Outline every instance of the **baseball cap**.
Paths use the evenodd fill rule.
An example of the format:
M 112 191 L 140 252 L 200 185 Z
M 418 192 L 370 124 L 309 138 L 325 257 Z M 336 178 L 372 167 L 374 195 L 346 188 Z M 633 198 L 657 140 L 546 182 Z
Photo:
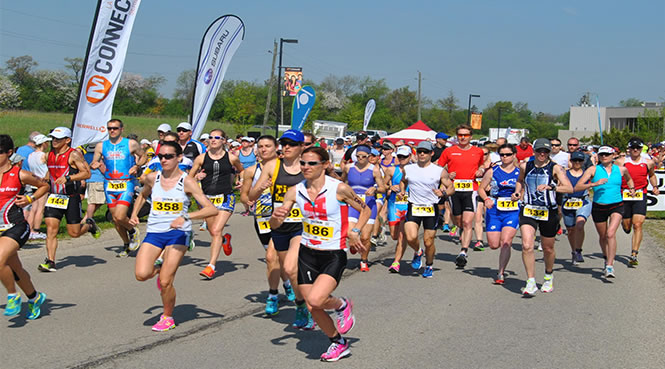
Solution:
M 140 142 L 140 144 L 144 144 L 151 145 L 151 142 L 150 141 L 146 139 L 142 139 Z
M 409 156 L 413 153 L 412 152 L 410 148 L 406 146 L 400 146 L 397 150 L 396 155 Z
M 427 141 L 422 141 L 417 145 L 417 149 L 424 149 L 428 151 L 432 151 L 433 150 L 433 146 L 431 142 Z
M 185 129 L 189 131 L 193 130 L 192 129 L 192 127 L 190 123 L 186 122 L 182 122 L 177 125 L 177 128 Z
M 634 139 L 630 139 L 628 143 L 628 147 L 631 147 L 642 148 L 644 144 L 642 140 L 638 138 L 632 138 Z
M 343 137 L 338 137 L 337 139 L 336 137 L 335 143 L 338 144 L 343 144 L 345 140 Z
M 549 139 L 545 138 L 539 138 L 534 142 L 533 146 L 533 150 L 536 151 L 540 149 L 546 149 L 551 152 L 551 144 Z
M 241 139 L 241 141 L 246 141 L 251 142 L 251 138 L 247 136 L 243 136 Z
M 356 139 L 361 140 L 362 140 L 368 137 L 367 133 L 365 131 L 361 131 L 357 133 L 356 134 Z
M 209 139 L 210 135 L 207 133 L 203 133 L 200 137 L 199 139 L 201 140 L 205 140 Z
M 415 142 L 413 141 L 408 141 L 408 144 L 411 145 L 415 145 Z
M 571 153 L 570 159 L 571 161 L 578 160 L 585 160 L 585 154 L 579 151 L 574 151 L 576 152 Z
M 284 139 L 287 139 L 296 142 L 300 143 L 304 142 L 304 137 L 303 133 L 297 130 L 290 129 L 290 130 L 285 131 L 283 135 L 279 138 L 280 141 Z
M 17 164 L 26 159 L 21 155 L 16 153 L 13 153 L 9 158 L 10 163 L 15 164 Z
M 250 142 L 255 142 L 255 138 L 253 137 L 248 137 Z
M 171 126 L 167 123 L 163 123 L 158 126 L 157 131 L 160 132 L 166 133 L 171 131 Z
M 35 144 L 40 145 L 44 143 L 52 140 L 53 139 L 42 134 L 40 134 L 33 137 L 32 140 Z
M 233 142 L 232 142 L 231 146 L 236 147 L 241 145 L 239 142 L 235 141 Z
M 384 149 L 388 150 L 390 149 L 395 150 L 395 145 L 391 142 L 386 140 L 383 144 L 382 147 Z
M 436 134 L 435 138 L 438 139 L 443 139 L 447 140 L 449 137 L 448 135 L 442 132 L 440 132 Z
M 612 154 L 614 153 L 614 149 L 612 147 L 608 146 L 601 146 L 598 151 L 598 154 Z
M 63 127 L 55 127 L 48 135 L 54 138 L 61 139 L 66 137 L 71 138 L 71 131 L 69 128 Z
M 379 156 L 380 154 L 378 150 L 374 149 L 372 149 L 370 154 L 374 156 Z

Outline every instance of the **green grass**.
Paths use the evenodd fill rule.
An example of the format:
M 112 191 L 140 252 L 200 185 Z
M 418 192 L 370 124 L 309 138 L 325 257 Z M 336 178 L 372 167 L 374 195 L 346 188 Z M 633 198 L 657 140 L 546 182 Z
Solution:
M 4 111 L 0 112 L 0 133 L 5 134 L 9 134 L 13 139 L 16 147 L 21 146 L 27 143 L 29 134 L 33 131 L 37 131 L 41 133 L 46 134 L 55 127 L 60 126 L 71 127 L 73 114 L 63 113 L 52 113 L 32 111 L 17 111 Z M 122 120 L 125 126 L 124 133 L 125 136 L 131 133 L 137 134 L 140 139 L 145 138 L 150 140 L 157 139 L 157 134 L 156 130 L 159 125 L 163 123 L 169 123 L 174 131 L 178 123 L 186 120 L 186 118 L 162 117 L 140 116 L 124 116 L 120 115 L 114 117 Z M 250 126 L 234 125 L 212 121 L 208 121 L 205 128 L 204 132 L 213 128 L 221 128 L 230 136 L 234 137 L 238 133 L 245 133 L 246 130 L 252 130 Z
M 665 211 L 647 211 L 647 216 L 646 214 L 647 219 L 665 219 Z

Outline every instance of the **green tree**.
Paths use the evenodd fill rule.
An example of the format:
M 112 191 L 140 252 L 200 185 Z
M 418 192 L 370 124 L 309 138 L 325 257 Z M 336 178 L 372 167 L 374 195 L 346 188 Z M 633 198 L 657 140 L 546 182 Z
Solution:
M 643 101 L 639 99 L 632 97 L 620 101 L 619 104 L 622 107 L 638 107 L 643 106 Z
M 12 57 L 6 61 L 6 68 L 11 72 L 10 77 L 13 83 L 22 86 L 28 82 L 31 76 L 31 72 L 38 64 L 32 57 L 28 55 L 23 55 L 25 56 Z

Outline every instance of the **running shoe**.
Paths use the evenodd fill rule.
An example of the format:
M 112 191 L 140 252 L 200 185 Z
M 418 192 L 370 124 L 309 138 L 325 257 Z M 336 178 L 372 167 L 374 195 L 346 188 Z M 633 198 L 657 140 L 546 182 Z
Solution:
M 360 261 L 360 271 L 363 272 L 369 272 L 370 269 L 368 263 L 365 261 Z
M 129 233 L 130 242 L 129 247 L 129 251 L 134 251 L 138 249 L 140 245 L 140 231 L 138 227 L 135 227 L 132 232 Z
M 370 240 L 370 244 L 375 247 L 379 246 L 378 245 L 378 241 L 376 236 L 371 236 Z
M 336 311 L 337 318 L 336 323 L 338 332 L 343 335 L 350 331 L 355 325 L 355 317 L 353 313 L 353 303 L 351 300 L 344 297 L 343 299 L 346 301 L 346 307 L 341 311 Z
M 191 252 L 196 246 L 196 244 L 193 237 L 193 233 L 192 235 L 191 231 L 189 235 L 190 239 L 188 247 L 188 251 Z
M 44 272 L 53 272 L 57 271 L 56 266 L 54 262 L 46 258 L 44 262 L 38 266 L 38 270 Z
M 214 279 L 213 278 L 216 272 L 210 265 L 208 265 L 198 274 L 208 280 Z
M 557 233 L 557 235 L 562 235 L 563 233 L 563 229 L 560 227 L 559 226 Z
M 226 256 L 230 256 L 232 252 L 231 237 L 231 235 L 227 233 L 223 235 L 222 244 L 224 253 Z
M 307 309 L 307 318 L 305 326 L 299 327 L 303 330 L 313 330 L 316 328 L 316 324 L 310 312 Z
M 605 267 L 604 276 L 606 278 L 615 278 L 614 270 L 613 266 L 608 265 Z
M 411 265 L 414 270 L 419 270 L 422 266 L 422 261 L 423 251 L 421 248 L 416 254 L 415 252 L 412 260 Z
M 383 232 L 383 228 L 381 228 L 377 239 L 379 244 L 385 245 L 387 241 L 387 239 L 385 233 Z
M 393 262 L 389 268 L 388 267 L 389 272 L 394 273 L 399 273 L 400 269 L 400 262 Z
M 36 319 L 40 316 L 41 312 L 40 308 L 45 301 L 47 295 L 45 293 L 41 292 L 39 292 L 34 302 L 28 302 L 28 310 L 27 319 L 32 320 Z
M 637 255 L 631 255 L 629 259 L 629 265 L 633 266 L 637 266 L 639 264 L 638 262 Z
M 425 278 L 432 278 L 433 276 L 433 267 L 431 266 L 425 266 L 425 268 L 422 275 L 424 279 Z
M 462 252 L 456 258 L 455 263 L 458 268 L 463 268 L 466 266 L 467 262 L 467 256 L 466 254 Z
M 537 250 L 538 251 L 542 252 L 543 251 L 542 244 L 539 242 L 538 241 Z
M 546 274 L 544 278 L 544 282 L 540 290 L 544 293 L 548 293 L 553 291 L 553 275 L 549 274 L 550 275 Z
M 159 332 L 167 331 L 176 327 L 174 320 L 172 317 L 166 317 L 162 316 L 160 316 L 160 320 L 156 324 L 152 326 L 152 331 Z
M 290 285 L 286 286 L 285 284 L 284 286 L 285 294 L 288 300 L 291 301 L 295 301 L 296 297 L 292 286 Z
M 310 313 L 305 304 L 301 306 L 296 306 L 296 319 L 292 326 L 295 328 L 306 330 L 313 330 L 316 325 Z
M 154 265 L 155 268 L 161 268 L 161 267 L 163 263 L 163 259 L 161 257 L 157 259 L 156 259 L 153 265 Z
M 21 309 L 22 303 L 21 295 L 19 294 L 18 294 L 10 298 L 8 295 L 6 307 L 3 314 L 6 316 L 13 316 L 19 314 Z
M 41 232 L 31 232 L 30 236 L 29 237 L 30 240 L 42 240 L 46 239 L 46 234 Z
M 458 233 L 458 228 L 457 226 L 453 226 L 450 230 L 449 235 L 451 237 L 456 237 Z
M 278 309 L 279 305 L 277 296 L 272 296 L 274 297 L 268 297 L 266 301 L 265 314 L 269 316 L 273 316 L 277 314 L 278 314 L 279 310 Z
M 330 362 L 337 361 L 342 358 L 349 355 L 351 353 L 349 348 L 350 346 L 348 339 L 343 344 L 334 342 L 330 345 L 327 351 L 321 355 L 321 361 Z
M 473 250 L 476 251 L 484 251 L 485 248 L 483 242 L 479 240 L 479 242 L 478 240 L 474 246 L 473 245 Z
M 200 231 L 206 231 L 207 229 L 207 223 L 208 222 L 204 221 L 203 222 L 199 228 Z
M 450 228 L 448 224 L 443 224 L 442 229 L 443 232 L 447 232 L 450 233 Z
M 584 259 L 581 250 L 576 250 L 575 253 L 575 261 L 578 263 L 584 263 Z
M 538 290 L 538 288 L 534 280 L 528 280 L 526 286 L 521 289 L 522 294 L 525 296 L 529 296 L 530 297 L 535 296 L 535 294 Z
M 116 256 L 116 257 L 121 258 L 128 257 L 129 255 L 129 247 L 130 246 L 126 245 L 121 252 L 117 253 Z
M 502 285 L 505 283 L 505 279 L 503 274 L 496 274 L 498 275 L 494 278 L 493 283 L 498 285 Z
M 93 237 L 93 238 L 97 239 L 101 236 L 101 232 L 94 219 L 90 218 L 86 219 L 86 222 L 89 226 L 89 231 Z

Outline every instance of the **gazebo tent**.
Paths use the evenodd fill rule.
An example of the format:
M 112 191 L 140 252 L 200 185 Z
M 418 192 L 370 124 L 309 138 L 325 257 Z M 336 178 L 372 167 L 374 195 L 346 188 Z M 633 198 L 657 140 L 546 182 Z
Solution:
M 416 145 L 421 141 L 429 139 L 434 140 L 437 132 L 433 130 L 424 123 L 422 121 L 418 121 L 412 125 L 407 128 L 387 136 L 383 137 L 383 140 L 389 140 L 394 143 L 400 140 L 404 140 L 406 142 L 413 141 Z

